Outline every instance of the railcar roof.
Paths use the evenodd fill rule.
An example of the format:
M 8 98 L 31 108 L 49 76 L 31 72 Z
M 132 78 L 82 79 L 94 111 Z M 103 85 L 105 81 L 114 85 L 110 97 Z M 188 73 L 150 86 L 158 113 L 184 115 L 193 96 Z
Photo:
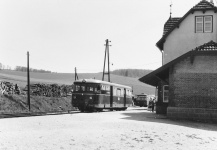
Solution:
M 92 79 L 80 79 L 73 82 L 76 83 L 96 83 L 109 85 L 114 86 L 120 87 L 127 88 L 131 89 L 131 87 L 129 86 L 118 84 L 110 82 L 100 80 Z

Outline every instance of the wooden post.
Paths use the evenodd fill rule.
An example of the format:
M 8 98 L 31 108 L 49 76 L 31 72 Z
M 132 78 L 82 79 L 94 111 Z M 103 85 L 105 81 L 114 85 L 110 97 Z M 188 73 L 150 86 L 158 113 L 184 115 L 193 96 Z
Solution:
M 78 80 L 77 70 L 75 66 L 75 81 Z
M 27 79 L 28 93 L 28 98 L 29 112 L 30 110 L 30 81 L 29 68 L 29 50 L 27 53 Z

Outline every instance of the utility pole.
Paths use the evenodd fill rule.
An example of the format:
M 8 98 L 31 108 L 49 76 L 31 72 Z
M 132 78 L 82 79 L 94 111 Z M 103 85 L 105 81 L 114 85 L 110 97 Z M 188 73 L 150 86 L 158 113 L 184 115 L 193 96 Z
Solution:
M 78 80 L 77 70 L 75 66 L 75 81 Z
M 107 74 L 108 76 L 108 82 L 110 82 L 110 73 L 109 62 L 110 64 L 109 59 L 109 46 L 112 46 L 108 44 L 110 43 L 108 42 L 112 42 L 110 41 L 107 39 L 106 38 L 105 51 L 104 64 L 103 70 L 103 74 L 102 81 L 104 81 L 104 75 Z M 108 63 L 108 72 L 105 72 L 106 57 L 106 56 L 107 53 Z
M 28 98 L 29 112 L 30 110 L 30 81 L 29 68 L 29 51 L 27 51 L 27 78 L 28 92 Z

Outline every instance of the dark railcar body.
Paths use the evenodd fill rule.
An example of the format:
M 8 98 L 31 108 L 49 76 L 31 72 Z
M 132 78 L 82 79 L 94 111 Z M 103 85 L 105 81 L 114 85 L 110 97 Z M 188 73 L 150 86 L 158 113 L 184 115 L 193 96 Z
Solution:
M 137 96 L 134 100 L 134 105 L 142 107 L 147 107 L 148 99 L 146 94 L 141 94 L 137 95 Z
M 96 110 L 100 111 L 104 109 L 117 110 L 126 110 L 128 106 L 132 106 L 132 91 L 131 87 L 113 83 L 92 79 L 84 79 L 82 80 L 78 80 L 74 82 L 74 87 L 72 95 L 72 105 L 77 108 L 81 111 L 92 111 Z

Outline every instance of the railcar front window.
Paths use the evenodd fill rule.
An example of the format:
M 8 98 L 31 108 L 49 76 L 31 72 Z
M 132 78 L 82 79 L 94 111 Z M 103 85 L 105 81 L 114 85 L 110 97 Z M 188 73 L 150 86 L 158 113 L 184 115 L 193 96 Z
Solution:
M 79 91 L 80 90 L 80 86 L 79 85 L 75 85 L 75 91 Z
M 93 87 L 87 87 L 87 91 L 92 91 L 90 92 L 94 91 L 94 88 Z
M 85 86 L 81 86 L 81 91 L 85 91 Z

